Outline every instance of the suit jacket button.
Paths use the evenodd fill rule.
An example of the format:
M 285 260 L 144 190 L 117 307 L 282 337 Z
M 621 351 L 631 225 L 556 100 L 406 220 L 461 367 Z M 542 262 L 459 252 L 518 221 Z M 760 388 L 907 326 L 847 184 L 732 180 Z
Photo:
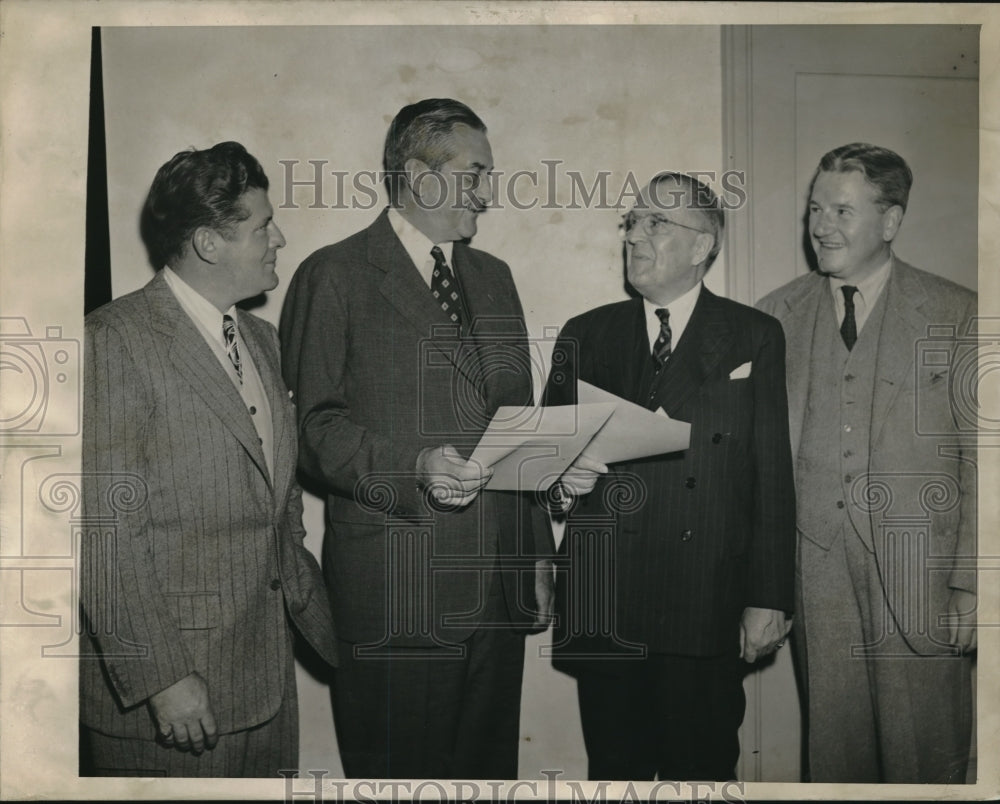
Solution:
M 279 579 L 273 579 L 270 583 L 270 588 L 275 591 L 279 590 L 281 587 L 281 583 Z
M 716 432 L 712 437 L 712 441 L 714 444 L 718 444 L 721 442 L 722 438 L 722 434 L 718 432 Z
M 690 476 L 686 479 L 685 484 L 686 488 L 691 489 L 695 488 L 696 484 L 696 479 L 692 476 Z
M 684 530 L 681 535 L 681 540 L 685 542 L 690 541 L 693 535 L 691 530 Z

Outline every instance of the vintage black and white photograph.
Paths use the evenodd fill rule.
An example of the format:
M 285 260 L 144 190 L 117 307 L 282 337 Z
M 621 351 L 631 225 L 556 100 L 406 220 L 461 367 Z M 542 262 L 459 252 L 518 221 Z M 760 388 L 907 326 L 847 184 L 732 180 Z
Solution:
M 758 4 L 476 3 L 61 3 L 14 3 L 1 11 L 4 115 L 0 442 L 4 798 L 410 800 L 562 799 L 583 801 L 990 797 L 996 795 L 996 542 L 997 348 L 996 12 L 987 6 Z

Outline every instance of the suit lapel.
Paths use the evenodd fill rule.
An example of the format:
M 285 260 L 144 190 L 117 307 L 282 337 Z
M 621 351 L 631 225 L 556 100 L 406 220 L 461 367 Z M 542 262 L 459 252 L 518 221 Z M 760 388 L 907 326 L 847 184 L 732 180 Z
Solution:
M 430 334 L 430 327 L 436 324 L 446 326 L 451 323 L 431 294 L 427 285 L 393 230 L 385 210 L 369 229 L 368 248 L 368 261 L 385 274 L 379 289 L 396 310 L 424 337 Z
M 872 417 L 871 445 L 876 444 L 891 407 L 905 382 L 913 376 L 913 368 L 915 345 L 918 339 L 926 334 L 926 317 L 920 313 L 920 307 L 926 300 L 926 295 L 921 285 L 907 270 L 909 266 L 893 258 L 893 267 L 885 289 L 886 297 L 886 307 L 880 332 L 876 364 Z
M 732 330 L 714 294 L 703 287 L 691 317 L 674 352 L 667 363 L 660 381 L 656 402 L 669 415 L 675 415 L 711 374 L 725 355 L 730 351 L 733 338 Z
M 271 413 L 273 436 L 273 487 L 276 501 L 284 500 L 294 472 L 295 436 L 288 413 L 288 400 L 284 384 L 273 351 L 269 348 L 258 323 L 253 321 L 249 315 L 240 315 L 241 334 L 260 377 Z
M 506 297 L 506 289 L 498 282 L 496 277 L 484 270 L 480 262 L 469 248 L 460 242 L 455 242 L 453 249 L 453 268 L 459 278 L 464 299 L 467 303 L 469 318 L 497 316 L 498 305 Z
M 265 478 L 269 478 L 266 462 L 253 423 L 238 391 L 195 325 L 181 307 L 160 273 L 145 289 L 153 312 L 149 325 L 164 336 L 168 357 L 177 374 L 202 398 L 206 405 L 234 435 L 244 447 Z
M 370 264 L 382 271 L 384 275 L 379 287 L 380 292 L 401 316 L 409 322 L 421 338 L 430 338 L 430 342 L 469 380 L 474 382 L 456 349 L 455 327 L 432 296 L 428 287 L 393 230 L 385 210 L 369 229 L 367 258 Z
M 468 339 L 475 351 L 474 361 L 476 368 L 475 374 L 484 393 L 487 406 L 491 408 L 503 404 L 533 404 L 531 359 L 527 349 L 527 333 L 522 317 L 508 304 L 509 290 L 494 273 L 485 270 L 480 261 L 464 243 L 455 242 L 453 252 L 453 269 L 459 280 L 470 324 Z M 474 372 L 464 372 L 468 380 Z
M 797 292 L 784 299 L 785 310 L 776 311 L 781 321 L 786 337 L 786 382 L 789 410 L 790 438 L 793 456 L 797 455 L 803 426 L 809 385 L 809 368 L 811 364 L 814 335 L 819 306 L 826 299 L 830 304 L 827 279 L 819 274 L 813 274 L 814 280 L 805 285 Z
M 603 339 L 603 345 L 606 349 L 604 362 L 606 369 L 615 380 L 607 389 L 644 407 L 648 401 L 643 396 L 648 390 L 647 372 L 652 360 L 643 302 L 639 297 L 622 304 L 620 319 L 618 314 L 611 319 L 611 326 Z M 620 338 L 622 333 L 633 333 L 630 341 L 632 352 L 631 359 L 623 359 Z

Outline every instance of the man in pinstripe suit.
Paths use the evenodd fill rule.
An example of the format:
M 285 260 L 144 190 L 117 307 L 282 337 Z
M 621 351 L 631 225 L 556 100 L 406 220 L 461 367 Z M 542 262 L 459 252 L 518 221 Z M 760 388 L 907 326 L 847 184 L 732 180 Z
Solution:
M 788 433 L 782 330 L 774 319 L 707 291 L 701 281 L 722 245 L 723 215 L 717 198 L 707 186 L 681 173 L 663 173 L 653 179 L 625 220 L 627 277 L 642 298 L 606 305 L 571 319 L 559 335 L 545 403 L 574 403 L 579 379 L 692 425 L 689 449 L 614 467 L 604 478 L 578 465 L 567 485 L 581 496 L 567 523 L 557 597 L 556 667 L 576 676 L 591 779 L 733 779 L 739 753 L 738 730 L 744 714 L 743 667 L 776 649 L 789 629 L 793 601 L 794 495 Z
M 157 172 L 142 213 L 143 235 L 158 273 L 144 288 L 105 305 L 86 318 L 83 484 L 84 518 L 96 528 L 83 534 L 81 600 L 89 630 L 81 641 L 80 713 L 85 770 L 96 775 L 179 776 L 270 776 L 297 765 L 298 726 L 292 636 L 296 630 L 332 665 L 336 659 L 332 619 L 318 564 L 303 544 L 300 491 L 294 477 L 297 455 L 293 406 L 280 375 L 277 335 L 272 325 L 235 308 L 236 303 L 276 287 L 276 251 L 285 244 L 267 197 L 268 181 L 259 163 L 239 143 L 227 142 L 207 150 L 179 152 Z

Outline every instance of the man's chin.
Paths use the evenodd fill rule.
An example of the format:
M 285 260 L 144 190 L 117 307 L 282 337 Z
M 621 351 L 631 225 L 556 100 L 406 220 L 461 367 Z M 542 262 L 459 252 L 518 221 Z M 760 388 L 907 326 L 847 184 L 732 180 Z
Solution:
M 629 284 L 638 292 L 642 295 L 645 285 L 641 275 L 632 274 L 627 272 L 626 274 L 626 278 Z
M 817 266 L 820 272 L 826 274 L 836 276 L 841 268 L 840 262 L 827 257 L 817 257 Z
M 478 228 L 478 215 L 475 213 L 469 213 L 458 230 L 462 239 L 470 239 L 477 234 Z

